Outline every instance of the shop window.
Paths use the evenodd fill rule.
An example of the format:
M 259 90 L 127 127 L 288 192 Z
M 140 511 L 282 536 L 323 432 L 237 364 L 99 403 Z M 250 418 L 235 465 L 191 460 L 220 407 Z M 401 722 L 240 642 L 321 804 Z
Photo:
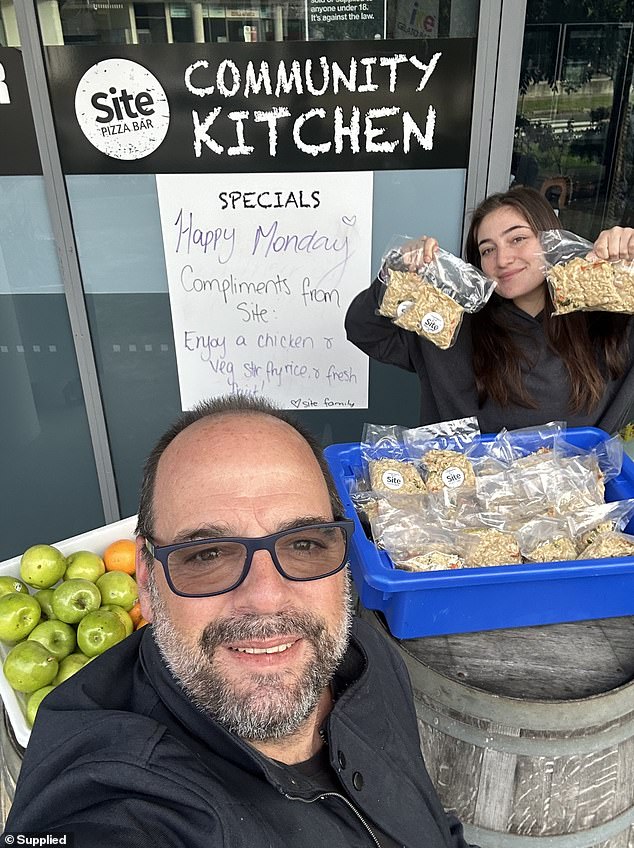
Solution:
M 610 19 L 611 4 L 599 3 L 589 13 L 581 2 L 549 4 L 546 21 L 543 14 L 543 4 L 529 0 L 522 58 L 512 173 L 516 183 L 534 186 L 550 200 L 566 228 L 593 239 L 601 229 L 615 225 L 632 225 L 634 208 L 631 185 L 634 175 L 632 152 L 634 144 L 631 114 L 631 90 L 633 65 L 631 52 L 633 21 Z
M 444 37 L 472 37 L 476 34 L 479 3 L 475 0 L 363 0 L 358 12 L 340 11 L 337 0 L 283 0 L 279 3 L 260 0 L 233 0 L 222 4 L 193 0 L 177 4 L 131 2 L 127 0 L 61 0 L 50 2 L 37 3 L 43 40 L 46 45 L 65 44 L 119 44 L 276 41 L 374 39 L 414 39 Z M 5 21 L 0 16 L 0 43 L 10 43 L 10 33 Z
M 0 561 L 20 554 L 30 545 L 68 537 L 102 524 L 104 519 L 83 394 L 53 231 L 49 215 L 21 51 L 8 49 L 0 44 L 0 127 L 12 130 L 0 133 L 0 385 L 3 389 L 0 416 L 0 464 L 4 498 L 0 512 Z M 12 49 L 17 43 L 17 29 L 12 5 L 4 1 L 0 7 L 3 35 Z
M 165 14 L 165 5 L 158 3 L 134 3 L 134 13 L 136 21 L 136 27 L 138 38 L 138 43 L 144 44 L 153 43 L 163 43 L 168 42 L 167 28 Z
M 191 7 L 186 4 L 172 5 L 169 6 L 173 42 L 183 42 L 187 43 L 195 41 L 193 24 L 191 12 Z

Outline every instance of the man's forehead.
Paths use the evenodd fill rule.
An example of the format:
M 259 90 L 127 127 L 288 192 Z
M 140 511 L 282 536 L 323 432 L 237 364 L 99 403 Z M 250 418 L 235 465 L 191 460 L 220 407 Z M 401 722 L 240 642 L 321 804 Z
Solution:
M 332 520 L 330 497 L 322 471 L 309 445 L 293 428 L 278 419 L 268 420 L 263 416 L 261 422 L 245 422 L 235 417 L 206 426 L 188 428 L 166 450 L 159 463 L 153 497 L 156 535 L 163 544 L 184 531 L 209 525 L 224 526 L 231 531 L 220 535 L 258 535 L 277 531 L 279 524 L 305 516 L 315 516 L 320 520 Z
M 310 460 L 312 452 L 307 442 L 296 430 L 284 421 L 265 414 L 257 413 L 224 413 L 222 415 L 201 419 L 183 430 L 166 449 L 161 460 L 173 463 L 189 459 L 191 453 L 195 456 L 200 452 L 200 459 L 211 458 L 219 462 L 228 454 L 232 457 L 243 455 L 249 455 L 260 452 L 273 453 L 280 451 L 291 451 Z
M 298 432 L 284 421 L 261 414 L 240 415 L 231 414 L 208 420 L 201 420 L 182 431 L 165 450 L 157 468 L 156 491 L 181 485 L 183 479 L 204 482 L 206 490 L 237 492 L 255 487 L 258 491 L 275 490 L 288 485 L 293 489 L 314 483 L 319 489 L 325 488 L 323 473 L 310 446 Z

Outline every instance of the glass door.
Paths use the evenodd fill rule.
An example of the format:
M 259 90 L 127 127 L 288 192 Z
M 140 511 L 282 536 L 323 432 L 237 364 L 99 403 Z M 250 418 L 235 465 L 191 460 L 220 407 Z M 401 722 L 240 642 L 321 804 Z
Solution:
M 533 186 L 547 197 L 561 218 L 564 227 L 592 239 L 605 227 L 634 224 L 634 202 L 632 192 L 634 140 L 631 115 L 632 57 L 632 21 L 588 20 L 582 4 L 549 3 L 547 21 L 535 21 L 543 13 L 542 3 L 528 2 L 517 106 L 512 174 L 515 183 Z M 607 4 L 599 3 L 594 16 L 608 15 Z

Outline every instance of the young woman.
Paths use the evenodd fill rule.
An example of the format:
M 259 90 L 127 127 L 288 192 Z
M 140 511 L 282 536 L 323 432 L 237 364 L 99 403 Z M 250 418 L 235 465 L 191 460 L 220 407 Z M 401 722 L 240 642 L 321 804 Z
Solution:
M 514 429 L 562 419 L 572 427 L 594 425 L 614 433 L 634 415 L 634 320 L 631 316 L 604 312 L 580 312 L 552 317 L 553 306 L 542 270 L 538 232 L 562 227 L 547 201 L 537 191 L 522 187 L 488 197 L 474 212 L 466 242 L 466 259 L 499 283 L 494 294 L 480 313 L 466 314 L 455 345 L 444 351 L 416 334 L 397 327 L 389 319 L 377 314 L 383 284 L 377 279 L 351 302 L 346 318 L 347 339 L 373 358 L 417 373 L 421 386 L 421 424 L 475 415 L 483 432 L 497 432 L 503 427 Z M 616 227 L 601 233 L 593 247 L 590 259 L 634 259 L 634 229 Z M 431 260 L 438 241 L 426 236 L 411 244 L 405 259 L 413 269 Z

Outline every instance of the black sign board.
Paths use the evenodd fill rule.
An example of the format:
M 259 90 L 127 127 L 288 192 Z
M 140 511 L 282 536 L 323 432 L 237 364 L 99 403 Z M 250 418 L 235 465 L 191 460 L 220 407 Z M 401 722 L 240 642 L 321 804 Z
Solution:
M 16 48 L 0 47 L 0 175 L 37 175 L 42 173 L 33 120 L 29 99 L 21 52 Z
M 467 167 L 475 58 L 475 39 L 432 39 L 428 40 L 191 44 L 115 47 L 48 47 L 46 51 L 56 127 L 65 173 L 233 173 L 452 168 Z

